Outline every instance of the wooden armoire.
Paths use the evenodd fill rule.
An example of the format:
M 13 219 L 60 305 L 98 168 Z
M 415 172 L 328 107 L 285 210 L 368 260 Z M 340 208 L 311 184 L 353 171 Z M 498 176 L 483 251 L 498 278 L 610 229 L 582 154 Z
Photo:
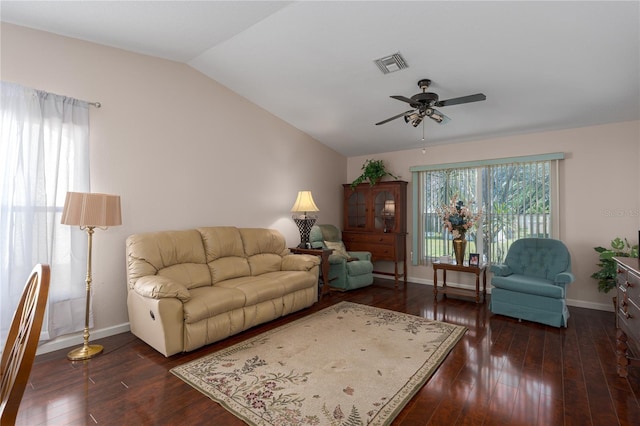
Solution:
M 343 221 L 343 228 L 342 237 L 347 250 L 354 251 L 366 251 L 371 252 L 373 262 L 382 260 L 394 262 L 394 273 L 373 270 L 374 273 L 394 276 L 397 288 L 399 278 L 403 278 L 406 285 L 407 278 L 406 233 L 407 181 L 381 181 L 372 186 L 368 183 L 363 183 L 354 188 L 349 184 L 344 184 Z M 402 267 L 401 272 L 398 265 Z

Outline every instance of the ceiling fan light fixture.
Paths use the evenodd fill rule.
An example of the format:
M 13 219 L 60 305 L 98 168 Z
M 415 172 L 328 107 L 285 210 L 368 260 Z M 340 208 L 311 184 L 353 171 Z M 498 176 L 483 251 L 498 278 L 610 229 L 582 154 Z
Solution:
M 386 74 L 408 68 L 408 66 L 406 62 L 399 52 L 373 61 L 384 75 Z
M 421 117 L 417 111 L 410 114 L 404 116 L 404 119 L 406 123 L 408 123 L 417 119 Z
M 432 113 L 430 116 L 430 118 L 434 119 L 437 122 L 442 124 L 443 118 L 442 116 L 435 113 Z

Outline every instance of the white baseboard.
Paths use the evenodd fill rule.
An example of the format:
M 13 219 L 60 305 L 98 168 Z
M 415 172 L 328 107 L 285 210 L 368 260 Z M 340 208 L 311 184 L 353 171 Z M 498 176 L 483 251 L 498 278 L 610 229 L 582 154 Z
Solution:
M 579 300 L 571 299 L 567 299 L 567 305 L 572 306 L 591 309 L 597 310 L 614 312 L 613 304 L 612 302 L 608 304 L 604 303 L 598 303 L 590 302 Z
M 36 355 L 39 355 L 67 348 L 83 345 L 84 342 L 83 333 L 79 331 L 79 333 L 61 336 L 39 346 Z M 129 323 L 122 324 L 102 329 L 90 330 L 90 341 L 111 336 L 130 331 Z
M 597 303 L 574 299 L 567 299 L 567 305 L 577 307 L 597 310 L 614 312 L 613 303 Z M 409 282 L 433 286 L 433 280 L 426 279 L 422 278 L 408 277 Z M 464 284 L 447 282 L 447 286 L 471 290 L 475 290 L 475 285 Z M 487 286 L 487 294 L 491 294 L 491 289 L 488 283 Z M 390 278 L 386 276 L 374 274 L 375 276 L 379 276 L 381 278 Z

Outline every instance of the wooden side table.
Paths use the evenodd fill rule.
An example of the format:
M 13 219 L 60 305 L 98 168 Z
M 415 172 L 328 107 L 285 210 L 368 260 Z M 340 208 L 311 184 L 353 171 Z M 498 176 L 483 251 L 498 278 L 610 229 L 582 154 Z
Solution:
M 334 249 L 324 249 L 322 248 L 318 249 L 296 248 L 288 248 L 294 254 L 305 254 L 314 255 L 320 257 L 321 261 L 322 281 L 322 286 L 320 296 L 320 300 L 324 294 L 330 294 L 329 278 L 329 270 L 330 266 L 329 261 L 329 256 L 333 253 Z
M 475 266 L 471 266 L 443 263 L 433 263 L 434 277 L 433 281 L 434 289 L 434 301 L 437 297 L 438 291 L 438 270 L 443 270 L 443 275 L 442 288 L 441 290 L 445 297 L 448 294 L 454 294 L 462 296 L 474 296 L 474 290 L 446 287 L 446 274 L 448 270 L 475 274 L 476 278 L 475 282 L 475 299 L 476 303 L 480 303 L 480 289 L 479 285 L 480 277 L 482 273 L 483 290 L 483 302 L 486 301 L 486 265 Z

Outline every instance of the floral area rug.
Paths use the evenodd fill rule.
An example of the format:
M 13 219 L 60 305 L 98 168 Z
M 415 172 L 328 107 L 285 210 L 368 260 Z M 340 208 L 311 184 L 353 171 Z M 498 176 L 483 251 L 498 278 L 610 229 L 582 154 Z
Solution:
M 238 344 L 174 368 L 171 372 L 230 411 L 250 425 L 388 425 L 406 404 L 427 381 L 466 331 L 464 327 L 388 310 L 347 302 L 341 302 L 333 306 L 262 334 Z

